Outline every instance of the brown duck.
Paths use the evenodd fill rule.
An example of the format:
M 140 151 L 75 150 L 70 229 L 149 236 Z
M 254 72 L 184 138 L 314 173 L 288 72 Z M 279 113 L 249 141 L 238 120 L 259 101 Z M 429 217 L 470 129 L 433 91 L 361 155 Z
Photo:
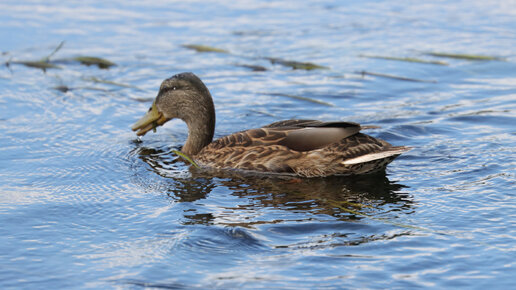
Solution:
M 222 137 L 212 142 L 215 126 L 215 110 L 210 92 L 201 80 L 193 73 L 181 73 L 163 81 L 157 96 L 148 112 L 131 127 L 140 136 L 174 118 L 182 119 L 188 126 L 188 137 L 181 151 L 192 159 L 201 167 L 220 169 L 233 169 L 257 172 L 295 175 L 305 177 L 318 177 L 334 175 L 343 175 L 364 174 L 382 170 L 393 160 L 402 153 L 411 149 L 404 146 L 393 146 L 385 141 L 360 133 L 362 128 L 359 124 L 350 122 L 325 122 L 313 120 L 287 120 L 275 122 L 264 127 L 246 130 Z

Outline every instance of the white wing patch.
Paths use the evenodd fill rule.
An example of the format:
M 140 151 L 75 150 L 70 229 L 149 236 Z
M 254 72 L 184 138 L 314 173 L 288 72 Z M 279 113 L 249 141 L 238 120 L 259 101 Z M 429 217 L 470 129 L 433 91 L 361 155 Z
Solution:
M 363 163 L 375 160 L 387 158 L 392 156 L 401 154 L 410 150 L 412 149 L 409 147 L 393 147 L 385 151 L 374 153 L 372 153 L 361 156 L 346 160 L 341 163 L 344 165 L 351 165 Z

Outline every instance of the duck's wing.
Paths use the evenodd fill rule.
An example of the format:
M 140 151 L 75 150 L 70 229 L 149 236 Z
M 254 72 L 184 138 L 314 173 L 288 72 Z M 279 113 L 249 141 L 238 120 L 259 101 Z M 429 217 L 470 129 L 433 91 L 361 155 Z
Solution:
M 270 124 L 261 128 L 247 130 L 229 135 L 221 138 L 208 145 L 211 149 L 216 149 L 239 146 L 245 147 L 262 146 L 281 145 L 291 150 L 303 152 L 318 149 L 326 146 L 358 133 L 361 128 L 359 124 L 348 122 L 324 122 L 313 120 L 286 120 Z
M 287 127 L 296 128 L 305 128 L 314 127 L 321 128 L 326 127 L 349 128 L 360 128 L 360 124 L 352 122 L 346 122 L 338 121 L 326 122 L 315 120 L 297 119 L 292 120 L 285 120 L 274 122 L 270 124 L 263 127 L 264 128 L 289 128 Z
M 411 149 L 410 147 L 402 146 L 393 146 L 387 142 L 362 133 L 358 133 L 347 138 L 343 139 L 338 142 L 328 145 L 324 151 L 331 155 L 332 154 L 339 155 L 342 160 L 342 164 L 346 165 L 350 165 L 368 162 L 370 161 L 384 159 L 393 156 L 397 156 Z
M 236 133 L 220 138 L 207 146 L 195 157 L 199 164 L 209 167 L 239 169 L 262 172 L 270 172 L 286 174 L 294 174 L 307 177 L 324 176 L 339 174 L 343 175 L 368 173 L 382 169 L 397 156 L 411 148 L 405 147 L 394 147 L 382 140 L 359 132 L 361 128 L 359 124 L 344 122 L 323 122 L 311 120 L 287 120 L 273 123 L 267 126 Z

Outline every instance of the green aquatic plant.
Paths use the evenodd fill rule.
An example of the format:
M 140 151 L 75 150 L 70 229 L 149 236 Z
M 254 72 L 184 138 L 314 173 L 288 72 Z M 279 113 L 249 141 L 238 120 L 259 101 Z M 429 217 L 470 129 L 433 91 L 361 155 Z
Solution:
M 110 91 L 104 88 L 90 87 L 69 87 L 65 85 L 60 85 L 58 86 L 52 87 L 52 89 L 65 93 L 69 91 L 76 90 L 89 90 L 105 92 L 109 92 Z
M 329 67 L 324 66 L 316 64 L 309 62 L 303 62 L 288 60 L 286 60 L 278 58 L 269 57 L 265 57 L 265 59 L 269 60 L 272 64 L 278 64 L 283 66 L 290 67 L 293 69 L 309 70 L 324 69 L 329 69 Z
M 42 59 L 42 61 L 47 62 L 47 64 L 50 60 L 50 58 L 62 48 L 65 42 L 63 41 L 61 41 L 61 42 L 49 55 Z
M 229 53 L 229 51 L 222 49 L 209 46 L 205 45 L 193 44 L 185 44 L 181 46 L 188 49 L 194 50 L 198 52 L 208 52 L 225 53 Z
M 105 84 L 122 87 L 127 88 L 132 88 L 140 90 L 143 90 L 133 85 L 132 85 L 121 83 L 116 82 L 102 79 L 97 78 L 92 76 L 93 77 L 84 78 L 84 80 L 90 81 L 96 83 L 100 83 Z
M 75 61 L 79 62 L 84 65 L 90 66 L 91 65 L 95 65 L 99 67 L 99 68 L 106 69 L 112 66 L 116 66 L 116 64 L 115 63 L 103 58 L 88 56 L 78 56 L 70 59 L 71 61 Z
M 46 72 L 46 69 L 61 69 L 61 67 L 55 64 L 51 63 L 50 62 L 50 57 L 52 57 L 55 53 L 61 49 L 64 44 L 63 40 L 50 54 L 43 58 L 39 60 L 10 60 L 5 63 L 5 64 L 8 68 L 12 64 L 20 64 L 28 67 L 41 69 Z
M 506 59 L 505 58 L 494 56 L 479 55 L 467 54 L 444 53 L 438 52 L 427 52 L 426 55 L 428 55 L 436 57 L 442 57 L 447 58 L 460 59 L 476 61 L 485 61 L 494 60 L 503 61 Z
M 90 66 L 91 65 L 95 65 L 100 68 L 102 69 L 106 69 L 112 66 L 116 66 L 116 64 L 108 60 L 102 58 L 89 56 L 76 56 L 78 57 L 67 58 L 57 59 L 52 62 L 55 63 L 67 63 L 78 62 L 84 65 Z
M 271 117 L 277 117 L 277 116 L 271 113 L 265 111 L 252 109 L 249 109 L 250 112 L 253 112 L 259 114 L 265 115 Z
M 388 74 L 379 73 L 366 71 L 359 71 L 355 73 L 357 73 L 362 75 L 363 76 L 367 75 L 372 76 L 386 78 L 394 79 L 403 81 L 418 82 L 432 83 L 436 83 L 438 81 L 432 80 L 423 80 L 419 79 L 411 78 L 400 76 Z
M 335 107 L 335 105 L 331 103 L 307 97 L 289 94 L 279 93 L 266 93 L 266 95 L 272 96 L 276 96 L 285 97 L 293 99 L 306 101 L 314 103 L 331 107 Z
M 44 61 L 45 60 L 40 60 L 38 61 L 9 61 L 5 63 L 8 67 L 12 64 L 20 64 L 28 67 L 41 69 L 45 71 L 47 69 L 61 69 L 61 67 L 52 63 Z
M 264 67 L 259 65 L 255 65 L 239 64 L 235 64 L 236 66 L 250 69 L 251 70 L 257 72 L 267 71 L 267 68 Z
M 415 63 L 430 64 L 447 66 L 449 64 L 447 63 L 442 61 L 438 61 L 426 60 L 417 58 L 407 57 L 392 57 L 388 56 L 368 55 L 360 55 L 360 57 L 390 60 L 397 61 L 410 62 Z
M 177 150 L 172 150 L 173 153 L 179 156 L 187 161 L 192 165 L 197 168 L 200 169 L 200 168 L 195 162 L 195 161 L 185 154 Z M 155 131 L 155 128 L 154 129 Z
M 39 60 L 19 60 L 9 61 L 5 63 L 7 67 L 11 64 L 20 64 L 29 67 L 38 68 L 44 70 L 53 68 L 58 69 L 62 68 L 56 63 L 79 62 L 84 65 L 95 65 L 103 69 L 111 67 L 116 65 L 116 64 L 108 60 L 99 57 L 87 56 L 80 56 L 69 58 L 60 59 L 52 60 L 50 59 L 65 45 L 63 40 L 50 54 L 43 58 Z

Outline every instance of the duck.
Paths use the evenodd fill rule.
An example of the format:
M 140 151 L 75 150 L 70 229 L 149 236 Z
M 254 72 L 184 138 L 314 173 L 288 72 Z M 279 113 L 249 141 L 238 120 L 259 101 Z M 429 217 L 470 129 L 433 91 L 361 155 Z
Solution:
M 173 119 L 180 119 L 185 122 L 188 128 L 188 136 L 180 151 L 201 168 L 220 170 L 235 170 L 256 173 L 290 175 L 306 178 L 323 177 L 338 175 L 362 175 L 384 170 L 388 164 L 401 154 L 412 148 L 405 146 L 394 146 L 385 141 L 360 132 L 364 127 L 357 123 L 341 121 L 324 121 L 304 119 L 283 120 L 274 122 L 259 128 L 254 128 L 238 132 L 213 140 L 216 119 L 214 102 L 209 90 L 199 77 L 190 72 L 183 72 L 166 79 L 162 82 L 158 93 L 148 111 L 131 128 L 138 136 L 142 136 Z

